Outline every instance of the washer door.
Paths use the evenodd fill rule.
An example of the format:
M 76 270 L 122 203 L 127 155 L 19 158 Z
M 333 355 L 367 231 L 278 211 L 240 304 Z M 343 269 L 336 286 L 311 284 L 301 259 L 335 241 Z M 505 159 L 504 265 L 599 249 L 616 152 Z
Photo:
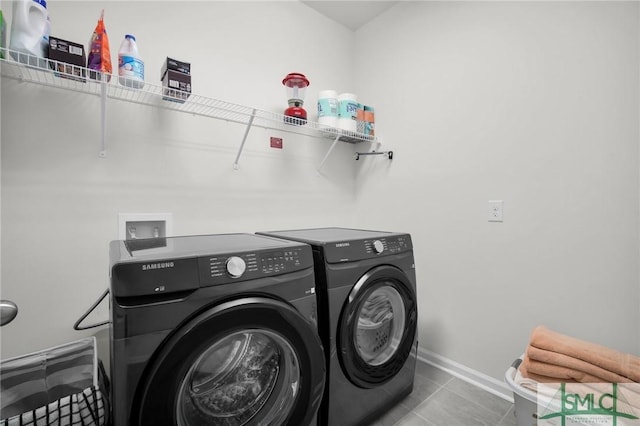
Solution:
M 367 272 L 356 284 L 350 293 L 342 312 L 338 328 L 338 340 L 340 360 L 345 375 L 355 384 L 364 388 L 373 388 L 393 378 L 403 367 L 412 350 L 416 334 L 417 320 L 417 306 L 415 294 L 411 287 L 409 278 L 400 270 L 391 266 L 379 266 Z
M 175 332 L 158 352 L 146 370 L 134 403 L 140 409 L 133 414 L 132 423 L 139 425 L 206 426 L 213 425 L 305 425 L 310 423 L 320 403 L 324 386 L 324 358 L 321 344 L 314 329 L 293 307 L 279 301 L 258 297 L 236 300 L 219 305 L 197 316 Z

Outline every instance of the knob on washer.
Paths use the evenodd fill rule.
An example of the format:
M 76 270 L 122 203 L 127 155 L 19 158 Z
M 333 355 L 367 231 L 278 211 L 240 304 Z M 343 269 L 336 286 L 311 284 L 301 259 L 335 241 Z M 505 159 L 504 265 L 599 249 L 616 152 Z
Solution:
M 246 263 L 241 257 L 235 256 L 227 258 L 226 265 L 227 274 L 233 278 L 237 278 L 241 277 L 244 273 L 246 269 Z
M 373 249 L 376 254 L 379 254 L 383 252 L 384 250 L 384 244 L 379 240 L 375 240 L 373 243 Z

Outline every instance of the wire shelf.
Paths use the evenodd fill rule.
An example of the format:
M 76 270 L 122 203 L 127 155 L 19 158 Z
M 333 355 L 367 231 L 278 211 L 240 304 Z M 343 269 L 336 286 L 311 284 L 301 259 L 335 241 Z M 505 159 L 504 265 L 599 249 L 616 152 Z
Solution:
M 24 53 L 2 48 L 0 52 L 0 72 L 3 77 L 68 90 L 160 108 L 247 125 L 254 126 L 308 136 L 338 140 L 346 143 L 375 142 L 377 137 L 326 126 L 314 122 L 224 101 L 144 82 L 142 87 L 137 87 L 138 82 L 131 80 L 120 82 L 118 76 L 106 74 L 70 64 L 38 57 Z

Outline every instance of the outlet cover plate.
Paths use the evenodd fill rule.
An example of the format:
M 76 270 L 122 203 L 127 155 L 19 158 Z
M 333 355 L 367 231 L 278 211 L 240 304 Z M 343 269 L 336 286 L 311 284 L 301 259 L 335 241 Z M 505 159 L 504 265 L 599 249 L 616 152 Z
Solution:
M 503 200 L 489 200 L 489 210 L 488 215 L 489 213 L 488 220 L 490 222 L 503 222 L 504 219 L 503 214 Z

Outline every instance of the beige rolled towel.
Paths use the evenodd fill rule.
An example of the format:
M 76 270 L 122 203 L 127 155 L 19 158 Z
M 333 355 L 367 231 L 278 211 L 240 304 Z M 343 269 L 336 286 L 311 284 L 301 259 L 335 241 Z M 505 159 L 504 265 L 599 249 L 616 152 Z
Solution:
M 598 378 L 597 382 L 619 383 L 630 382 L 634 382 L 630 379 L 598 366 L 579 359 L 562 354 L 541 349 L 529 345 L 526 350 L 526 354 L 531 361 L 537 361 L 544 364 L 548 364 L 566 368 L 577 372 L 581 372 L 585 374 L 589 377 L 593 377 Z
M 640 358 L 633 355 L 620 352 L 607 347 L 568 336 L 552 331 L 543 326 L 538 326 L 533 330 L 530 341 L 530 345 L 537 348 L 561 354 L 581 360 L 629 379 L 634 382 L 640 382 Z
M 522 377 L 533 380 L 539 383 L 562 383 L 560 382 L 569 383 L 574 383 L 577 381 L 568 379 L 566 380 L 561 380 L 556 377 L 550 377 L 534 373 L 528 370 L 530 360 L 525 357 L 519 368 L 520 373 Z
M 555 378 L 557 382 L 571 382 L 571 381 L 583 383 L 598 383 L 607 382 L 607 381 L 578 370 L 552 364 L 549 364 L 531 359 L 526 355 L 522 364 L 526 373 L 546 377 Z

